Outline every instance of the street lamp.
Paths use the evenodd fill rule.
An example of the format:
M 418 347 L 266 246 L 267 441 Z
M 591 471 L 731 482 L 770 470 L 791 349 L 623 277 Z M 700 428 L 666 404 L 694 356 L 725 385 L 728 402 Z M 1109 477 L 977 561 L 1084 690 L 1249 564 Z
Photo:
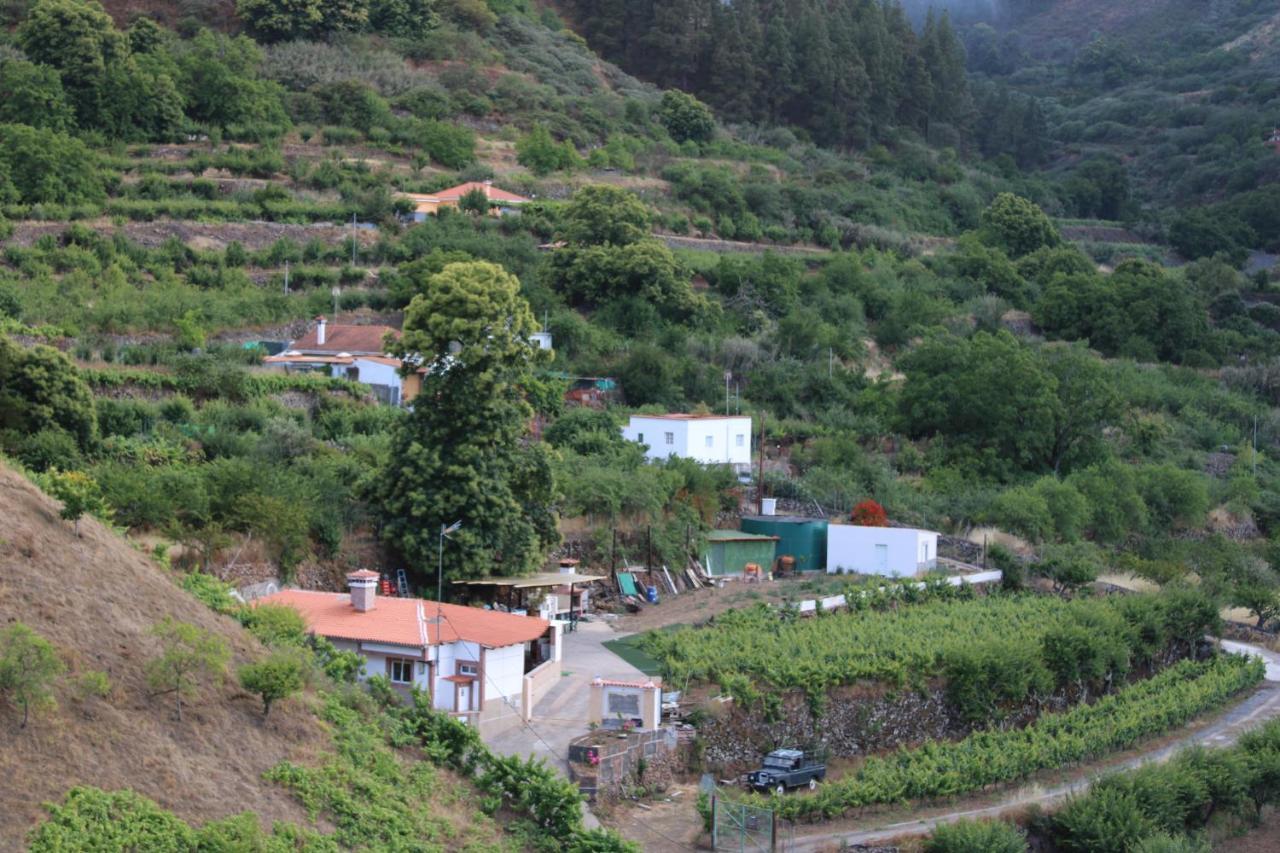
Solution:
M 438 555 L 437 615 L 437 638 L 440 639 L 442 630 L 442 589 L 443 567 L 443 542 L 449 535 L 458 531 L 462 526 L 463 521 L 459 520 L 448 526 L 442 524 L 440 529 Z

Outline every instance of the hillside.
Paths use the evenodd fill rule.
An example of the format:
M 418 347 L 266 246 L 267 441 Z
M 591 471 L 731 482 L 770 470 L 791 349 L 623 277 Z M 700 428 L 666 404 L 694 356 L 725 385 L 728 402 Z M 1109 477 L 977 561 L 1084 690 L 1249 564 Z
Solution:
M 0 849 L 18 849 L 25 834 L 43 815 L 41 803 L 60 800 L 73 785 L 94 785 L 105 789 L 132 788 L 188 820 L 199 822 L 255 809 L 264 819 L 307 823 L 306 813 L 286 789 L 262 780 L 263 773 L 281 760 L 311 762 L 329 748 L 329 734 L 302 702 L 285 703 L 264 724 L 258 700 L 229 683 L 191 705 L 180 724 L 175 721 L 171 701 L 149 699 L 141 667 L 158 648 L 148 629 L 165 616 L 192 623 L 225 638 L 233 650 L 235 664 L 262 656 L 262 646 L 229 617 L 219 616 L 177 586 L 167 572 L 93 519 L 82 519 L 80 539 L 58 515 L 58 505 L 18 474 L 0 464 L 0 624 L 22 621 L 55 645 L 70 674 L 58 692 L 58 711 L 34 719 L 26 730 L 18 730 L 13 710 L 0 710 L 0 778 L 5 779 L 4 809 L 0 809 Z M 76 699 L 73 678 L 89 671 L 106 671 L 112 691 L 106 699 Z

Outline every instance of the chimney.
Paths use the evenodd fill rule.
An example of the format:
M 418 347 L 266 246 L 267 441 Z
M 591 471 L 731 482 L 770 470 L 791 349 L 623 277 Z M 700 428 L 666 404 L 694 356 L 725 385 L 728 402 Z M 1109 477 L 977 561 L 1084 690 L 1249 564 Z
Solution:
M 319 316 L 316 318 L 317 324 L 317 345 L 324 345 L 326 341 L 326 320 L 324 316 Z
M 352 606 L 359 612 L 367 612 L 374 609 L 377 587 L 380 577 L 378 573 L 370 570 L 360 570 L 347 575 L 347 579 Z

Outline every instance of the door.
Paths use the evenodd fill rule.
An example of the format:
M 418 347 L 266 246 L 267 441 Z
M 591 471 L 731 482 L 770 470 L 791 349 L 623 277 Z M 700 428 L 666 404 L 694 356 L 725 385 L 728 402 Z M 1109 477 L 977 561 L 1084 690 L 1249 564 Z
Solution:
M 457 694 L 457 711 L 468 711 L 472 709 L 471 704 L 471 684 L 459 684 Z
M 879 574 L 888 575 L 888 548 L 887 544 L 877 544 L 875 547 L 875 563 Z

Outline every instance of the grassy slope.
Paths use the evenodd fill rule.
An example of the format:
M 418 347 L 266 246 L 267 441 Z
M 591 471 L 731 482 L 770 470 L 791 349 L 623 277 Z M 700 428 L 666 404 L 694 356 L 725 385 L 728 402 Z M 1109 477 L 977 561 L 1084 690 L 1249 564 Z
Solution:
M 234 665 L 262 656 L 262 647 L 232 619 L 215 614 L 177 586 L 165 571 L 95 520 L 83 519 L 80 540 L 58 515 L 57 505 L 20 475 L 0 465 L 0 626 L 20 619 L 53 643 L 69 669 L 57 688 L 59 709 L 34 719 L 25 731 L 18 730 L 20 714 L 1 704 L 0 708 L 0 850 L 20 850 L 27 831 L 43 817 L 42 803 L 58 800 L 74 785 L 134 789 L 195 824 L 252 809 L 268 824 L 277 819 L 310 826 L 305 810 L 286 789 L 262 780 L 263 773 L 282 760 L 315 765 L 333 750 L 327 728 L 311 713 L 312 697 L 284 702 L 263 722 L 259 700 L 239 689 L 233 679 L 210 688 L 184 711 L 184 722 L 176 722 L 169 699 L 148 700 L 142 669 L 157 647 L 147 631 L 165 615 L 196 624 L 226 639 L 234 653 Z M 476 794 L 467 784 L 441 769 L 440 797 L 422 805 L 464 838 L 500 844 L 494 825 L 471 826 Z M 113 690 L 108 699 L 78 699 L 73 685 L 77 674 L 93 670 L 108 672 Z

